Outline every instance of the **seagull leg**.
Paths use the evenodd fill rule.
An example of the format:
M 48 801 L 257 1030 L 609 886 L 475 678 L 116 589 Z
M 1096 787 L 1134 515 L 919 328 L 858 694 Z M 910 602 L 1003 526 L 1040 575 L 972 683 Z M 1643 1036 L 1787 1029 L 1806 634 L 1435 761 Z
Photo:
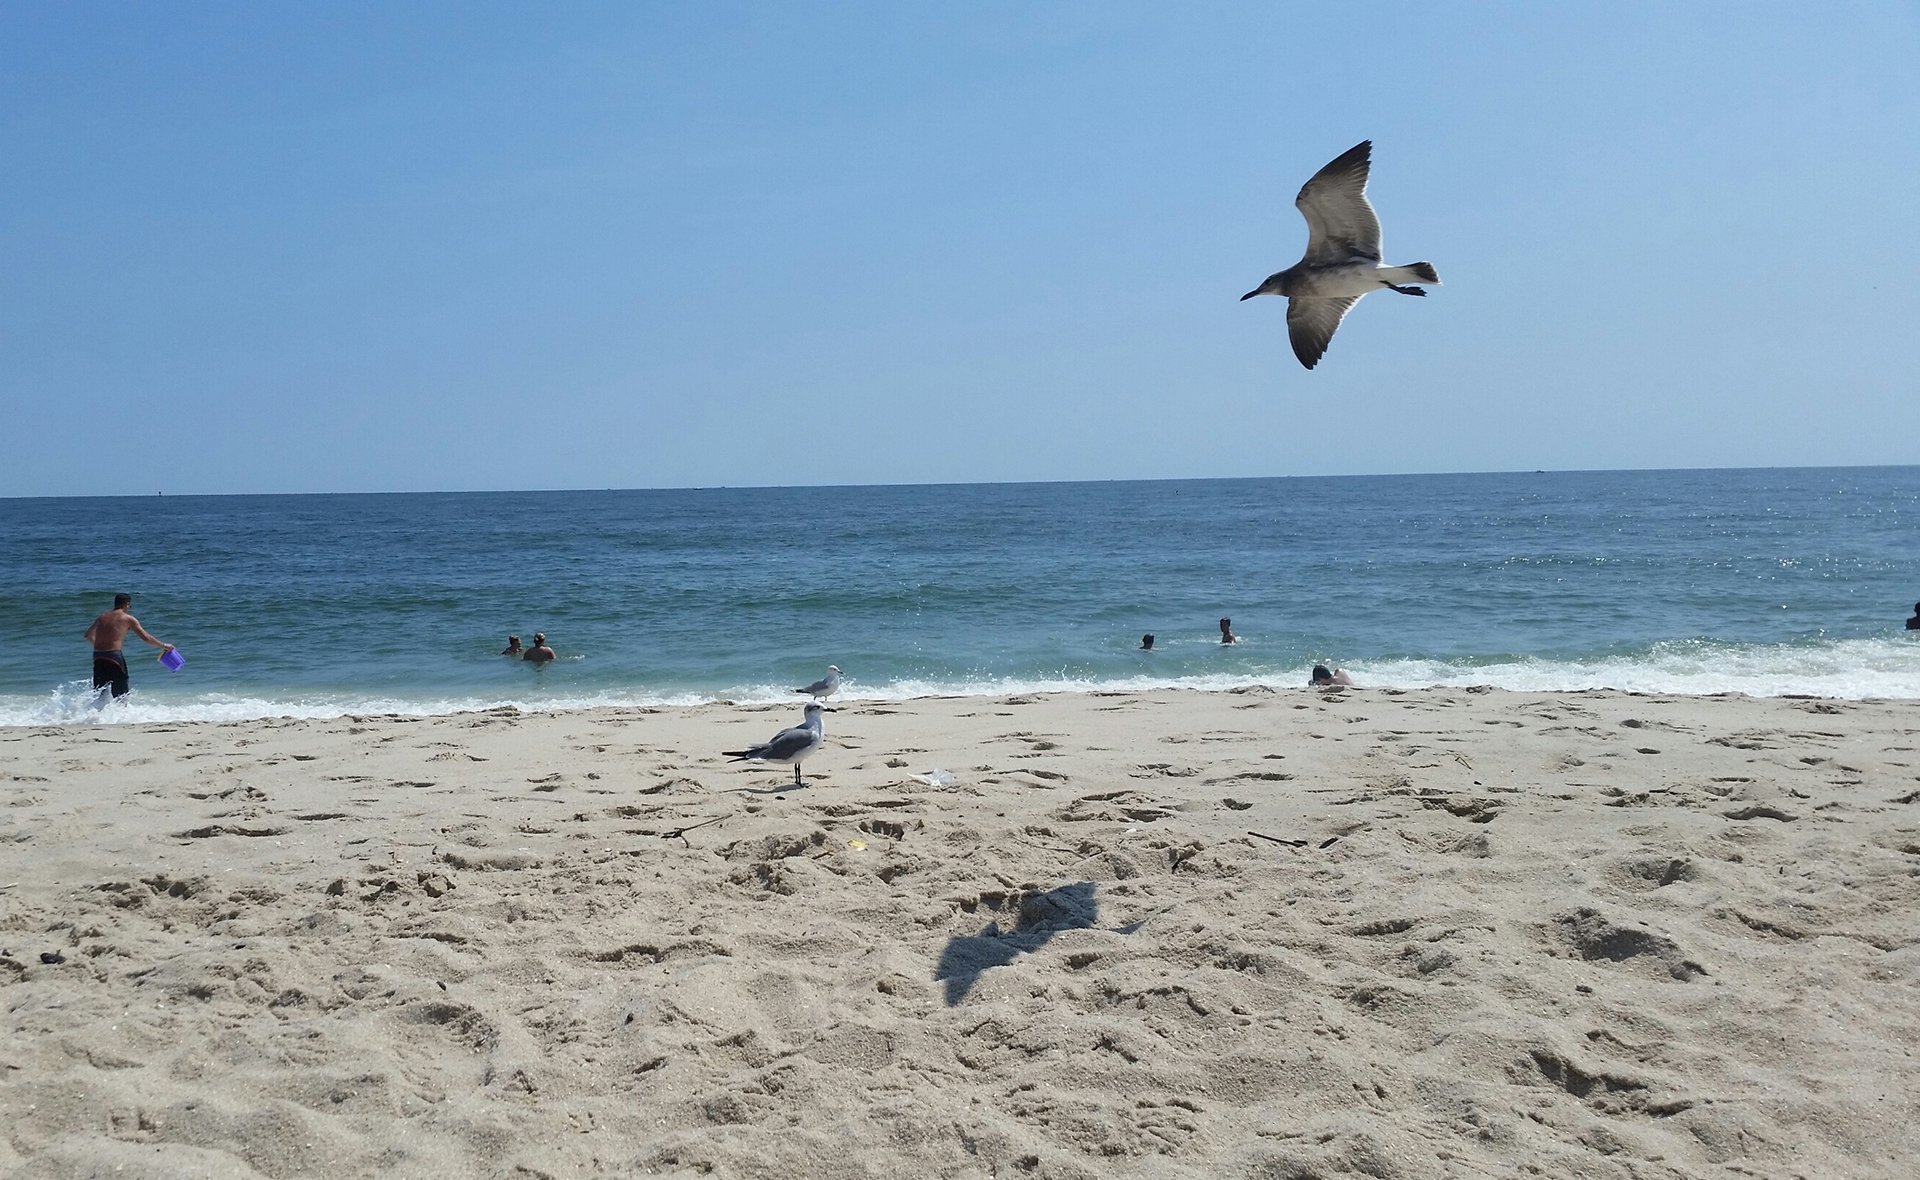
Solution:
M 795 783 L 796 787 L 800 787 L 804 786 L 801 776 L 800 765 L 796 762 L 794 767 L 795 771 Z
M 1404 286 L 1387 284 L 1390 289 L 1398 293 L 1411 296 L 1426 297 L 1427 293 L 1423 288 L 1412 286 Z

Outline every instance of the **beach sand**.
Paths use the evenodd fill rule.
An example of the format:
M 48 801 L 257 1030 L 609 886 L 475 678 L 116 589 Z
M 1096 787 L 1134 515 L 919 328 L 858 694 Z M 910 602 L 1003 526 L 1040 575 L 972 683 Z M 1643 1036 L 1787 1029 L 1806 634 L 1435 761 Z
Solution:
M 776 791 L 792 772 L 719 757 L 799 719 L 799 705 L 0 730 L 0 1174 L 15 1176 L 397 1177 L 702 1175 L 1096 1177 L 1912 1177 L 1920 1165 L 1920 720 L 1914 702 L 1301 689 L 841 702 L 801 790 Z

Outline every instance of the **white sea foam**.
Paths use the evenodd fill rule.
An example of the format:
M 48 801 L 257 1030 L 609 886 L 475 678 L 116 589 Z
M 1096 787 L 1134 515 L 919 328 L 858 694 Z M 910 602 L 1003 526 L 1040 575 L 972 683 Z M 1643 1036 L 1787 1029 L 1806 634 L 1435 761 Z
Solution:
M 1528 657 L 1463 665 L 1421 660 L 1383 661 L 1349 668 L 1357 682 L 1407 688 L 1484 684 L 1515 691 L 1551 692 L 1603 689 L 1683 695 L 1738 693 L 1754 696 L 1810 695 L 1843 699 L 1920 699 L 1920 641 L 1903 638 L 1836 641 L 1812 645 L 1743 646 L 1700 642 L 1667 643 L 1635 655 L 1585 660 L 1550 660 Z
M 454 696 L 413 698 L 316 694 L 271 698 L 211 693 L 193 696 L 143 694 L 137 689 L 116 701 L 102 703 L 84 681 L 74 681 L 37 700 L 0 697 L 0 726 L 48 726 L 174 722 L 230 722 L 270 718 L 325 719 L 364 715 L 435 716 L 510 707 L 527 712 L 565 711 L 609 707 L 694 705 L 715 699 L 694 694 L 607 693 L 534 699 L 504 697 Z
M 1464 661 L 1417 659 L 1362 661 L 1344 665 L 1359 687 L 1410 689 L 1487 685 L 1512 691 L 1557 692 L 1602 689 L 1682 695 L 1740 693 L 1754 696 L 1809 695 L 1842 699 L 1920 699 L 1920 636 L 1770 645 L 1675 642 L 1621 656 L 1568 660 L 1521 657 Z M 733 686 L 719 691 L 611 689 L 566 695 L 401 697 L 372 695 L 316 694 L 272 698 L 225 694 L 175 695 L 139 692 L 104 705 L 80 679 L 41 697 L 0 697 L 0 727 L 239 721 L 266 718 L 325 719 L 361 715 L 432 716 L 510 707 L 529 713 L 605 708 L 684 707 L 723 701 L 752 705 L 801 704 L 786 684 L 764 683 Z M 1224 691 L 1254 687 L 1303 688 L 1310 668 L 1304 664 L 1245 674 L 1080 676 L 1065 673 L 953 680 L 901 679 L 875 685 L 849 680 L 835 700 L 885 702 L 944 696 L 989 696 L 1065 692 L 1141 692 L 1165 689 Z

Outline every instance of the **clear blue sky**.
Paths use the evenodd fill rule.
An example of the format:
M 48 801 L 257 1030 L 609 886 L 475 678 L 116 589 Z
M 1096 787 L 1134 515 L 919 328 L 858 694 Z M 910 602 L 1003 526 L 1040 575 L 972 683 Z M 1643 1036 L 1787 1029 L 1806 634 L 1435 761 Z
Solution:
M 9 429 L 0 495 L 548 488 L 1132 478 L 1575 468 L 1914 463 L 1920 455 L 1920 4 L 1890 3 L 673 3 L 54 4 L 0 6 L 0 410 Z M 1287 346 L 1280 299 L 1236 300 L 1300 254 L 1306 232 L 1291 198 L 1317 167 L 1367 137 L 1389 261 L 1432 260 L 1446 282 L 1427 300 L 1371 296 L 1351 314 L 1318 370 L 1302 371 Z

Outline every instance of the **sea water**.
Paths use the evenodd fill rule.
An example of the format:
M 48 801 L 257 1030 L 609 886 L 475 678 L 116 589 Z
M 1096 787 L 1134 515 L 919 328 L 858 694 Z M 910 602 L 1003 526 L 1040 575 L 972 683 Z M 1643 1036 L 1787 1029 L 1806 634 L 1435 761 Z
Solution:
M 1902 627 L 1920 593 L 1920 467 L 1489 474 L 1180 481 L 570 492 L 0 499 L 0 725 L 241 718 L 781 700 L 837 663 L 850 699 L 1043 691 L 1303 685 L 1313 663 L 1343 666 L 1360 686 L 1492 685 L 1514 689 L 1920 698 L 1920 633 Z M 174 674 L 129 636 L 134 694 L 105 705 L 92 694 L 85 627 L 122 590 L 147 629 L 189 657 Z M 542 630 L 560 658 L 545 667 L 497 655 L 511 632 L 527 645 Z M 1224 615 L 1240 642 L 1218 642 Z

